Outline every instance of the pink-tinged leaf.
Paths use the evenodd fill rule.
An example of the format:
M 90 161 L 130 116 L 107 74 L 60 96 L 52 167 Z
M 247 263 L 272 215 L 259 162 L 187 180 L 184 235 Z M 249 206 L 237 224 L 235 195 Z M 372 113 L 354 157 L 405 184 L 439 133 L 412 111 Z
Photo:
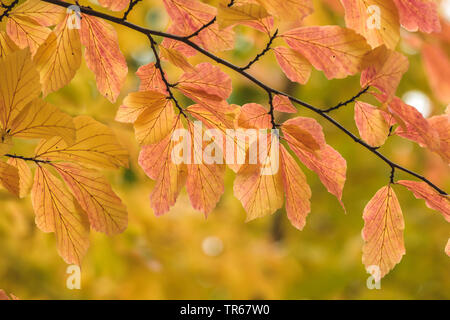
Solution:
M 225 165 L 218 163 L 208 163 L 208 159 L 204 159 L 203 155 L 206 154 L 205 150 L 207 146 L 203 141 L 203 133 L 201 129 L 195 128 L 193 124 L 189 122 L 189 132 L 192 144 L 191 160 L 187 167 L 188 176 L 186 182 L 186 189 L 190 199 L 193 208 L 202 212 L 207 216 L 215 207 L 224 191 L 224 183 Z M 216 144 L 215 151 L 222 149 L 222 146 Z M 213 140 L 210 144 L 215 144 Z M 201 160 L 196 162 L 195 159 Z
M 207 106 L 212 109 L 226 111 L 229 107 L 225 100 L 228 98 L 232 91 L 232 85 L 231 78 L 218 67 L 208 63 L 201 63 L 196 66 L 194 71 L 190 72 L 185 72 L 179 79 L 177 83 L 177 89 L 179 90 L 185 95 L 200 104 Z
M 16 17 L 25 20 L 31 20 L 37 23 L 42 26 L 52 26 L 57 24 L 63 20 L 66 10 L 62 7 L 48 3 L 38 0 L 28 0 L 16 7 L 11 11 L 10 16 Z
M 95 231 L 103 232 L 108 235 L 112 235 L 120 233 L 126 229 L 128 222 L 127 212 L 126 208 L 122 203 L 119 197 L 115 194 L 107 180 L 98 171 L 82 167 L 76 164 L 64 163 L 59 163 L 54 166 L 64 180 L 81 207 L 87 214 L 89 218 L 90 224 Z
M 248 221 L 271 214 L 282 207 L 284 199 L 282 174 L 278 167 L 261 165 L 265 163 L 275 164 L 274 162 L 279 160 L 279 155 L 274 151 L 272 155 L 272 148 L 275 148 L 274 143 L 280 143 L 275 139 L 271 139 L 268 134 L 266 146 L 260 139 L 258 154 L 259 164 L 252 164 L 248 161 L 240 167 L 235 179 L 233 188 L 235 197 L 239 199 L 247 213 L 247 217 L 246 221 Z M 263 175 L 263 168 L 265 171 Z
M 398 200 L 394 191 L 390 185 L 380 189 L 365 207 L 363 215 L 364 221 L 364 226 L 362 234 L 364 240 L 363 253 L 363 263 L 368 270 L 370 266 L 377 266 L 380 272 L 379 277 L 382 278 L 400 262 L 405 252 L 404 241 L 403 237 L 404 223 L 403 215 Z
M 29 47 L 30 51 L 33 55 L 37 50 L 39 46 L 43 44 L 51 32 L 49 28 L 39 25 L 37 23 L 30 20 L 21 19 L 20 17 L 16 17 L 10 16 L 6 24 L 6 31 L 8 35 L 14 42 L 19 48 L 23 49 Z
M 197 31 L 204 25 L 210 22 L 217 14 L 217 10 L 216 8 L 196 0 L 163 0 L 167 12 L 173 22 L 172 30 L 175 34 L 180 35 L 187 36 Z M 231 28 L 232 27 L 221 30 L 216 21 L 213 24 L 203 30 L 196 36 L 192 38 L 193 41 L 207 50 L 214 52 L 233 49 L 234 44 L 234 34 Z
M 278 63 L 287 77 L 293 82 L 297 82 L 301 84 L 306 84 L 310 78 L 312 67 L 310 63 L 299 53 L 289 48 L 283 47 L 277 47 L 273 49 Z
M 272 127 L 270 114 L 268 112 L 262 105 L 254 103 L 250 103 L 243 105 L 241 109 L 237 119 L 237 123 L 238 127 L 242 128 L 267 129 Z
M 44 232 L 55 232 L 58 250 L 59 253 L 66 263 L 79 265 L 89 246 L 89 222 L 87 216 L 75 202 L 73 197 L 68 191 L 61 180 L 58 179 L 45 168 L 39 166 L 36 171 L 31 196 L 32 203 L 36 217 L 36 225 Z
M 99 4 L 113 11 L 121 11 L 125 10 L 128 6 L 130 2 L 130 0 L 98 0 Z
M 295 21 L 295 22 L 303 20 L 306 16 L 310 15 L 313 11 L 313 0 L 285 0 L 281 1 L 277 0 L 257 0 L 270 14 L 276 16 L 282 20 Z
M 428 33 L 441 31 L 441 26 L 439 18 L 438 7 L 437 3 L 432 0 L 393 0 L 398 10 L 401 25 L 406 29 L 413 32 L 419 30 Z
M 294 159 L 285 148 L 281 145 L 281 162 L 282 178 L 286 201 L 285 207 L 288 218 L 293 226 L 301 231 L 306 223 L 306 218 L 311 209 L 310 206 L 311 190 L 307 182 L 304 174 Z
M 165 48 L 164 46 L 160 46 L 160 52 L 161 58 L 166 60 L 168 61 L 177 67 L 181 68 L 182 69 L 187 72 L 192 71 L 193 71 L 193 67 L 188 61 L 184 55 L 178 51 L 172 48 Z
M 154 63 L 149 63 L 148 65 L 142 66 L 137 70 L 136 75 L 140 78 L 141 82 L 140 84 L 139 91 L 157 91 L 163 93 L 167 93 L 166 87 L 164 82 L 162 79 L 160 71 L 156 68 Z
M 346 178 L 346 168 L 347 170 L 346 160 L 335 150 L 325 142 L 325 138 L 321 126 L 313 119 L 299 117 L 288 121 L 282 126 L 293 124 L 304 132 L 308 132 L 314 139 L 315 143 L 319 145 L 320 149 L 311 152 L 311 146 L 315 145 L 311 142 L 309 149 L 306 147 L 305 142 L 300 139 L 296 138 L 297 134 L 285 134 L 285 138 L 290 148 L 309 169 L 317 173 L 321 181 L 330 193 L 336 196 L 344 209 L 345 209 L 341 199 Z M 286 133 L 286 128 L 282 131 Z
M 387 49 L 385 46 L 380 46 L 368 54 L 365 58 L 365 64 L 366 66 L 362 72 L 360 81 L 361 87 L 373 86 L 377 88 L 385 95 L 385 99 L 389 100 L 394 96 L 401 79 L 409 67 L 409 61 L 405 56 L 398 52 Z
M 81 43 L 86 46 L 85 57 L 87 65 L 94 73 L 96 77 L 97 87 L 101 94 L 107 98 L 110 102 L 115 102 L 120 92 L 127 75 L 128 69 L 125 58 L 120 50 L 118 43 L 117 34 L 113 26 L 109 24 L 102 19 L 83 14 L 82 16 L 80 33 L 81 39 Z
M 317 69 L 323 71 L 328 79 L 337 78 L 343 78 L 361 71 L 364 56 L 370 51 L 370 47 L 362 36 L 350 29 L 342 28 L 338 26 L 313 26 L 309 27 L 302 27 L 290 30 L 283 34 L 283 37 L 291 48 L 299 52 Z
M 290 100 L 287 96 L 281 95 L 275 95 L 272 102 L 274 107 L 274 110 L 281 112 L 290 113 L 297 113 L 297 109 L 295 108 Z
M 422 53 L 423 61 L 428 80 L 435 96 L 442 102 L 446 104 L 450 103 L 450 60 L 447 54 L 441 47 L 434 45 L 428 44 L 424 44 L 422 48 Z
M 290 119 L 283 123 L 282 127 L 281 127 L 287 141 L 294 145 L 298 148 L 303 149 L 307 151 L 314 152 L 321 149 L 326 143 L 321 126 L 315 119 L 303 117 L 295 117 L 297 118 Z
M 397 182 L 399 184 L 404 186 L 413 193 L 416 198 L 425 200 L 427 206 L 432 209 L 439 211 L 449 223 L 450 221 L 450 201 L 449 196 L 439 194 L 439 193 L 425 182 L 421 182 L 402 180 Z
M 428 123 L 437 131 L 439 136 L 440 142 L 439 150 L 437 152 L 442 158 L 442 159 L 448 163 L 450 163 L 450 115 L 446 114 L 442 114 L 444 115 L 435 116 L 428 119 Z
M 428 122 L 417 109 L 404 103 L 401 99 L 395 97 L 388 106 L 389 112 L 395 116 L 400 126 L 396 131 L 397 136 L 398 135 L 417 142 L 422 145 L 424 145 L 432 151 L 439 151 L 440 145 L 439 134 Z
M 400 28 L 398 14 L 396 7 L 392 0 L 341 0 L 342 3 L 345 9 L 345 16 L 346 26 L 354 30 L 366 38 L 368 43 L 374 48 L 384 44 L 391 49 L 395 49 L 396 46 L 400 38 Z
M 0 161 L 0 185 L 4 187 L 7 191 L 16 196 L 20 196 L 20 180 L 19 176 L 18 169 L 14 166 L 2 161 Z
M 197 51 L 188 45 L 182 42 L 172 39 L 166 38 L 165 37 L 161 43 L 161 45 L 167 48 L 171 48 L 181 53 L 186 57 L 190 57 L 194 56 L 198 54 L 198 51 Z M 183 34 L 176 25 L 171 25 L 167 30 L 167 32 L 173 34 L 181 35 Z
M 18 158 L 9 158 L 7 162 L 10 165 L 16 167 L 18 172 L 19 178 L 19 194 L 20 198 L 24 198 L 29 192 L 31 188 L 33 182 L 33 178 L 31 170 L 26 161 Z
M 383 145 L 388 137 L 390 128 L 383 115 L 383 111 L 380 110 L 370 104 L 358 101 L 355 105 L 355 121 L 359 132 L 362 139 L 367 142 L 370 146 L 377 147 Z

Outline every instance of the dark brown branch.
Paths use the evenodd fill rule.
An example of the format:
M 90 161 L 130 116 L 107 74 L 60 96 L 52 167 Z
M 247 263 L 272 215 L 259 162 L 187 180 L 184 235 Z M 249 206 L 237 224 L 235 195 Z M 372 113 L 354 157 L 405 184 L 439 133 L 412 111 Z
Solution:
M 255 63 L 271 49 L 271 46 L 278 33 L 278 28 L 270 38 L 265 48 L 260 53 L 256 55 L 256 57 L 252 60 L 245 66 L 241 68 L 241 71 L 244 71 L 248 69 Z
M 4 17 L 8 17 L 12 9 L 18 4 L 19 0 L 14 0 L 13 2 L 8 5 L 7 5 L 2 2 L 1 3 L 1 7 L 5 9 L 6 9 L 0 16 L 0 22 L 2 21 Z
M 354 96 L 348 100 L 344 102 L 341 102 L 335 106 L 327 109 L 323 110 L 323 112 L 327 113 L 340 108 L 349 104 L 356 101 L 356 99 L 357 99 L 364 94 L 369 90 L 370 86 L 368 86 L 364 88 Z
M 271 91 L 267 91 L 268 95 L 270 108 L 268 114 L 270 115 L 271 119 L 272 129 L 275 129 L 280 126 L 275 123 L 274 110 L 273 99 L 273 95 Z
M 28 161 L 35 162 L 37 164 L 42 163 L 46 164 L 50 164 L 52 162 L 48 160 L 43 160 L 30 157 L 18 156 L 20 155 L 5 154 L 4 156 L 11 158 L 25 160 L 23 161 Z
M 136 5 L 141 1 L 143 0 L 131 0 L 129 5 L 128 8 L 124 14 L 122 18 L 123 20 L 127 20 L 128 16 Z
M 282 92 L 265 84 L 253 76 L 242 70 L 237 66 L 228 61 L 221 58 L 211 53 L 183 36 L 179 36 L 155 30 L 144 28 L 110 15 L 106 14 L 84 7 L 79 7 L 82 13 L 97 17 L 119 24 L 144 34 L 148 36 L 151 35 L 159 36 L 179 41 L 191 47 L 202 54 L 218 63 L 227 67 L 235 71 L 255 84 L 267 92 L 270 92 L 275 95 L 279 94 L 287 96 L 292 102 L 300 105 L 314 112 L 324 118 L 343 132 L 357 143 L 361 145 L 381 159 L 390 166 L 407 173 L 423 181 L 440 193 L 447 196 L 447 193 L 422 176 L 393 162 L 382 154 L 375 148 L 362 141 L 324 111 L 305 102 L 297 98 Z M 42 0 L 42 1 L 68 8 L 71 4 L 63 1 L 55 0 Z
M 174 85 L 168 82 L 166 76 L 162 67 L 161 60 L 158 54 L 157 48 L 157 44 L 156 42 L 150 34 L 147 34 L 149 40 L 151 45 L 151 48 L 155 57 L 155 66 L 159 71 L 161 75 L 161 77 L 166 87 L 169 97 L 174 103 L 176 107 L 182 115 L 186 118 L 188 118 L 187 117 L 183 110 L 178 101 L 173 94 L 172 90 L 170 89 L 175 86 Z

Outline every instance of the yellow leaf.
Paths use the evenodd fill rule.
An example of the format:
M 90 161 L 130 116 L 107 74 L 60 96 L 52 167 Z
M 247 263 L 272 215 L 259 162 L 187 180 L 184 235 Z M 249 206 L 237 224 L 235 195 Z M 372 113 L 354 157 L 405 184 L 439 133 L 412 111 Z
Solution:
M 164 46 L 160 46 L 160 53 L 162 57 L 163 58 L 168 60 L 169 62 L 185 71 L 193 71 L 194 67 L 188 62 L 185 56 L 178 51 L 172 48 L 165 48 Z
M 49 28 L 39 25 L 32 21 L 25 18 L 21 18 L 20 16 L 11 16 L 7 21 L 6 27 L 6 31 L 8 35 L 15 43 L 19 48 L 23 49 L 29 47 L 30 52 L 34 55 L 39 46 L 44 43 L 51 31 Z
M 2 161 L 0 161 L 0 184 L 11 193 L 17 196 L 19 196 L 19 176 L 17 168 Z
M 36 216 L 36 224 L 43 232 L 55 232 L 58 250 L 61 257 L 69 264 L 76 264 L 80 265 L 82 258 L 85 254 L 89 245 L 89 223 L 86 215 L 76 204 L 73 197 L 64 185 L 62 181 L 58 179 L 46 169 L 42 167 L 38 167 L 36 171 L 34 182 L 31 195 L 32 203 Z
M 217 19 L 219 26 L 219 28 L 223 29 L 229 26 L 243 22 L 263 19 L 269 16 L 269 14 L 265 8 L 255 3 L 251 3 L 237 4 L 230 7 L 226 4 L 221 3 L 218 8 Z
M 265 7 L 270 14 L 277 16 L 281 20 L 296 21 L 303 20 L 303 18 L 309 15 L 313 12 L 313 5 L 312 0 L 285 0 L 281 1 L 277 0 L 257 0 L 261 5 Z
M 0 31 L 0 59 L 4 58 L 4 57 L 12 52 L 16 51 L 19 49 L 18 48 L 15 44 L 8 36 L 5 31 Z
M 24 19 L 30 19 L 43 26 L 50 26 L 55 25 L 61 21 L 64 17 L 65 9 L 62 7 L 48 3 L 38 0 L 28 0 L 20 5 L 16 7 L 11 11 L 10 16 L 14 17 L 18 17 Z
M 22 198 L 26 196 L 30 190 L 32 185 L 33 181 L 32 173 L 30 168 L 27 164 L 25 160 L 17 158 L 9 158 L 7 162 L 9 164 L 17 168 L 19 177 L 19 188 L 20 192 L 19 194 L 20 198 Z

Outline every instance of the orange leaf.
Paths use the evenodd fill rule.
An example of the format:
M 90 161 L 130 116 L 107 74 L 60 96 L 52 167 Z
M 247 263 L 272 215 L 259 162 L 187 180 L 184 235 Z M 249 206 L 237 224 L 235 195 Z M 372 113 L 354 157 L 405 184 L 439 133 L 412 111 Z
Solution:
M 217 15 L 218 24 L 221 29 L 238 24 L 244 24 L 250 21 L 256 21 L 261 20 L 269 16 L 269 14 L 265 8 L 255 3 L 245 3 L 241 4 L 237 3 L 236 5 L 230 6 L 224 3 L 220 3 Z
M 439 18 L 438 7 L 437 3 L 431 0 L 393 0 L 398 10 L 401 24 L 407 30 L 413 32 L 419 30 L 428 33 L 441 31 L 441 26 Z
M 0 59 L 2 59 L 6 57 L 6 55 L 18 50 L 18 47 L 16 45 L 8 36 L 5 31 L 0 31 Z
M 19 182 L 19 178 L 18 169 L 15 167 L 2 161 L 0 161 L 0 184 L 8 191 L 16 196 L 19 196 L 20 192 Z
M 283 95 L 275 95 L 273 98 L 273 102 L 274 110 L 281 112 L 290 113 L 297 113 L 297 110 L 293 105 L 288 97 Z
M 156 68 L 154 63 L 149 63 L 148 65 L 142 66 L 137 70 L 136 75 L 140 78 L 141 82 L 140 84 L 139 91 L 149 91 L 154 90 L 163 93 L 167 93 L 166 87 L 162 79 L 160 71 Z
M 447 54 L 441 47 L 434 45 L 424 44 L 422 48 L 422 53 L 423 61 L 428 80 L 435 96 L 442 102 L 446 104 L 450 103 L 450 60 Z
M 435 129 L 438 133 L 440 141 L 438 153 L 442 158 L 442 159 L 448 163 L 450 163 L 450 116 L 447 114 L 442 114 L 444 115 L 435 116 L 428 119 L 427 120 L 431 127 Z
M 342 28 L 338 26 L 313 26 L 311 27 L 302 27 L 290 30 L 283 34 L 283 37 L 291 48 L 302 54 L 317 69 L 323 71 L 328 79 L 337 78 L 344 78 L 349 75 L 353 75 L 361 70 L 363 59 L 365 55 L 369 52 L 370 48 L 365 39 L 350 29 Z
M 160 53 L 162 58 L 167 60 L 174 65 L 182 69 L 187 72 L 192 71 L 193 71 L 194 67 L 189 63 L 184 55 L 183 55 L 178 51 L 172 48 L 165 48 L 164 46 L 160 46 Z
M 366 38 L 368 43 L 374 48 L 384 44 L 390 49 L 395 49 L 396 46 L 400 38 L 400 27 L 397 9 L 392 0 L 341 0 L 342 3 L 345 9 L 345 16 L 346 26 L 354 30 Z
M 367 142 L 370 146 L 377 147 L 383 145 L 388 137 L 389 133 L 389 126 L 384 117 L 382 111 L 371 105 L 370 104 L 358 101 L 355 105 L 355 121 L 359 132 L 362 139 Z
M 299 53 L 291 49 L 283 47 L 274 47 L 275 56 L 280 66 L 287 77 L 292 81 L 297 82 L 301 84 L 306 84 L 310 78 L 312 67 L 310 63 Z
M 10 16 L 17 17 L 24 20 L 32 20 L 42 26 L 52 26 L 57 24 L 64 19 L 65 9 L 62 7 L 48 3 L 38 0 L 27 0 L 27 1 L 18 6 L 14 8 L 10 14 Z
M 31 188 L 33 182 L 33 178 L 32 173 L 30 168 L 24 160 L 17 158 L 9 158 L 7 162 L 10 165 L 16 167 L 18 172 L 19 178 L 19 190 L 20 190 L 19 194 L 20 198 L 24 198 L 29 192 Z
M 80 34 L 82 44 L 86 46 L 85 57 L 87 65 L 95 74 L 97 83 L 97 87 L 101 94 L 107 98 L 110 102 L 115 102 L 125 81 L 128 70 L 126 61 L 118 45 L 117 35 L 114 27 L 109 24 L 102 19 L 83 14 L 82 16 Z
M 53 165 L 64 180 L 81 207 L 87 214 L 89 218 L 90 224 L 95 230 L 111 235 L 117 234 L 122 232 L 126 229 L 128 222 L 126 207 L 122 203 L 119 197 L 115 194 L 107 180 L 98 172 L 75 164 L 65 163 L 60 163 Z
M 268 12 L 272 15 L 274 15 L 283 20 L 294 21 L 301 21 L 305 17 L 309 15 L 313 12 L 313 4 L 312 0 L 286 0 L 282 1 L 274 0 L 257 0 L 262 6 L 266 8 Z
M 237 119 L 237 123 L 238 127 L 243 128 L 266 129 L 270 128 L 272 127 L 270 114 L 268 112 L 262 105 L 254 103 L 249 103 L 242 106 L 239 114 Z
M 31 53 L 34 55 L 39 46 L 43 44 L 48 37 L 51 32 L 52 31 L 48 28 L 40 25 L 30 20 L 15 16 L 10 16 L 6 24 L 6 31 L 8 35 L 15 43 L 19 48 L 23 49 L 29 47 Z
M 286 140 L 297 147 L 313 153 L 321 148 L 325 143 L 325 139 L 322 133 L 322 129 L 318 123 L 314 119 L 308 118 L 298 117 L 289 120 L 284 123 L 281 128 L 285 136 Z M 316 133 L 312 131 L 317 130 Z
M 72 196 L 67 190 L 62 181 L 53 176 L 48 170 L 42 167 L 38 167 L 36 171 L 34 182 L 31 195 L 32 203 L 36 216 L 36 224 L 43 232 L 55 232 L 57 242 L 58 252 L 66 263 L 79 265 L 89 246 L 89 222 L 86 215 L 76 204 Z
M 124 100 L 122 105 L 118 110 L 115 120 L 121 122 L 130 123 L 134 123 L 141 114 L 148 108 L 160 108 L 164 106 L 167 100 L 167 96 L 159 91 L 146 90 L 144 91 L 131 93 L 127 95 Z
M 113 11 L 120 11 L 125 10 L 128 6 L 130 2 L 130 0 L 99 0 L 99 4 L 103 6 L 104 7 L 108 8 Z
M 402 212 L 398 200 L 391 185 L 381 188 L 369 202 L 364 209 L 363 217 L 365 222 L 362 234 L 364 240 L 363 253 L 363 262 L 366 267 L 375 266 L 379 267 L 380 273 L 379 275 L 381 279 L 400 262 L 405 252 L 404 242 L 403 238 L 404 222 Z
M 435 210 L 441 212 L 445 219 L 450 223 L 450 201 L 449 197 L 440 194 L 425 182 L 421 182 L 402 180 L 397 182 L 399 184 L 404 186 L 414 194 L 417 199 L 424 199 L 428 207 Z

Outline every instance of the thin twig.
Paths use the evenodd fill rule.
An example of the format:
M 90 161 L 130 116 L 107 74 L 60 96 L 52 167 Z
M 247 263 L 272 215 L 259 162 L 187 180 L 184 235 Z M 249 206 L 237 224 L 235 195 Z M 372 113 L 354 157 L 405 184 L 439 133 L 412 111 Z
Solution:
M 241 68 L 241 71 L 244 71 L 248 69 L 255 63 L 271 49 L 271 46 L 275 38 L 277 37 L 278 33 L 278 28 L 270 38 L 266 46 L 263 50 L 263 51 L 256 55 L 256 57 L 252 60 L 245 66 Z
M 335 106 L 327 109 L 323 110 L 323 112 L 328 113 L 332 111 L 340 108 L 349 104 L 353 102 L 368 91 L 370 87 L 371 86 L 368 86 L 364 88 L 354 96 L 348 100 L 344 102 L 341 102 Z
M 80 11 L 85 14 L 98 17 L 121 25 L 146 35 L 152 35 L 159 36 L 179 41 L 187 45 L 218 63 L 227 67 L 235 71 L 255 84 L 267 92 L 270 92 L 275 95 L 280 94 L 288 97 L 291 101 L 312 111 L 324 118 L 343 132 L 357 143 L 361 145 L 367 149 L 385 162 L 390 166 L 407 173 L 423 181 L 443 195 L 447 195 L 447 193 L 422 176 L 395 163 L 382 154 L 375 148 L 362 141 L 324 111 L 305 102 L 297 98 L 282 92 L 267 85 L 248 73 L 242 70 L 237 66 L 228 61 L 221 58 L 206 50 L 190 40 L 183 37 L 160 31 L 145 28 L 113 16 L 84 7 L 80 7 Z M 71 4 L 63 1 L 55 0 L 42 0 L 42 1 L 68 8 Z
M 128 16 L 136 5 L 141 1 L 143 0 L 131 0 L 130 2 L 127 10 L 124 14 L 122 18 L 123 20 L 127 20 Z
M 2 8 L 6 9 L 0 16 L 0 22 L 2 21 L 4 17 L 8 17 L 12 9 L 18 4 L 19 0 L 14 0 L 11 4 L 7 5 L 2 2 L 1 5 Z
M 40 163 L 49 164 L 52 162 L 48 160 L 43 160 L 31 157 L 26 157 L 17 155 L 7 154 L 3 155 L 10 158 L 25 160 L 23 161 L 29 161 L 34 162 L 38 164 Z

